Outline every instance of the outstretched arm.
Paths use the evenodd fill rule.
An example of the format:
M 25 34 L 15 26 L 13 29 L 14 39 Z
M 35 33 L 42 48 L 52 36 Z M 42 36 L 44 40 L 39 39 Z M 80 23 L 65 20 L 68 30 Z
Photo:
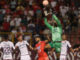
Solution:
M 61 22 L 60 21 L 56 16 L 54 13 L 52 16 L 55 21 L 57 22 L 58 26 L 58 27 L 62 28 Z
M 46 34 L 47 40 L 46 38 L 45 43 L 47 43 L 51 41 L 51 40 L 48 34 Z
M 33 48 L 30 44 L 29 47 L 32 51 L 33 49 Z
M 47 27 L 51 30 L 52 30 L 52 26 L 47 22 L 47 18 L 44 18 L 44 22 Z

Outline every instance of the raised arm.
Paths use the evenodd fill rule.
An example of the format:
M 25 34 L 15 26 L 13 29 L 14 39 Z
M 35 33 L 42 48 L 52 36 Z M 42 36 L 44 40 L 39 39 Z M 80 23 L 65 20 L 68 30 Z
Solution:
M 52 30 L 52 26 L 47 22 L 47 18 L 44 18 L 44 22 L 47 27 L 51 30 Z
M 54 13 L 52 16 L 55 21 L 57 22 L 59 28 L 60 27 L 62 30 L 62 26 L 60 21 L 56 16 Z

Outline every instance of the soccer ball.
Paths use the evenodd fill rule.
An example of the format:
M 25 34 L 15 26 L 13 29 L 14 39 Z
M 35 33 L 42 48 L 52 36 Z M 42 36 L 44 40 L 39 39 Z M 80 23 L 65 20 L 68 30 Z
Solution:
M 43 3 L 44 6 L 47 6 L 49 4 L 48 0 L 44 0 Z

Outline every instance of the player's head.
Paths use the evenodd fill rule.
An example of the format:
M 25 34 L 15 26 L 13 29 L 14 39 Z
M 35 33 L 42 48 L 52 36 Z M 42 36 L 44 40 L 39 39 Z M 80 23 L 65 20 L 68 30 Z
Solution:
M 67 38 L 66 34 L 62 34 L 62 40 L 67 40 Z
M 3 36 L 3 40 L 6 41 L 8 41 L 8 35 L 7 34 Z
M 40 36 L 36 36 L 35 39 L 36 42 L 42 41 L 41 40 Z
M 57 27 L 57 23 L 54 23 L 54 27 Z
M 73 46 L 74 51 L 78 51 L 80 48 L 78 47 L 80 46 L 76 44 L 76 45 Z
M 80 50 L 80 45 L 79 43 L 78 50 L 79 52 Z
M 57 27 L 57 23 L 54 19 L 53 22 L 54 27 Z
M 18 41 L 22 41 L 23 36 L 22 35 L 20 32 L 18 35 L 17 33 L 17 39 Z

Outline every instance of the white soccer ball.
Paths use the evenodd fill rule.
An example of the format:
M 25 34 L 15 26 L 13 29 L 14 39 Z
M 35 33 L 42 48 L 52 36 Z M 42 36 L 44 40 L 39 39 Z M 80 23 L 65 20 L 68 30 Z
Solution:
M 49 4 L 48 0 L 44 0 L 43 3 L 44 6 L 47 6 Z

